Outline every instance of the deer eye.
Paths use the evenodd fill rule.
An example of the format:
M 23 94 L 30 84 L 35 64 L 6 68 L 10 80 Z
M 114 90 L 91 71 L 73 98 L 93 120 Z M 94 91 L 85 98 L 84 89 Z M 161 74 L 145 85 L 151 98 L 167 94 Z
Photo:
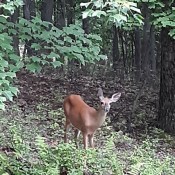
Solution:
M 101 102 L 102 107 L 104 104 L 104 102 Z

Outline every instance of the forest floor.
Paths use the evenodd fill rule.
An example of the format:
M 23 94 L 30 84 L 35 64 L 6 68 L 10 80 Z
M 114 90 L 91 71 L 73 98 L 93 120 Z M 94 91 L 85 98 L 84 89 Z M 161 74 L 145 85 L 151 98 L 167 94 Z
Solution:
M 103 147 L 106 140 L 112 133 L 117 133 L 115 144 L 118 151 L 120 150 L 119 156 L 125 156 L 126 152 L 130 152 L 127 156 L 131 154 L 135 148 L 146 143 L 150 143 L 150 151 L 154 146 L 157 158 L 160 159 L 164 159 L 170 155 L 175 155 L 175 139 L 161 130 L 155 127 L 158 108 L 158 82 L 153 80 L 152 80 L 151 85 L 145 82 L 136 83 L 131 77 L 120 78 L 114 75 L 114 73 L 108 72 L 104 74 L 102 72 L 95 76 L 90 74 L 77 71 L 74 75 L 65 76 L 63 73 L 55 70 L 48 70 L 43 73 L 35 74 L 29 73 L 25 71 L 18 72 L 18 78 L 15 84 L 19 87 L 20 93 L 18 97 L 14 99 L 14 102 L 7 103 L 7 111 L 1 112 L 0 141 L 0 152 L 4 152 L 8 153 L 13 151 L 13 145 L 14 137 L 11 136 L 20 131 L 20 137 L 27 142 L 35 153 L 35 145 L 36 137 L 40 135 L 45 138 L 46 143 L 51 147 L 54 147 L 63 141 L 64 129 L 64 122 L 65 120 L 62 106 L 65 96 L 72 93 L 81 95 L 88 105 L 96 107 L 97 109 L 98 103 L 97 91 L 98 87 L 102 87 L 105 95 L 109 97 L 114 93 L 119 92 L 123 92 L 120 100 L 112 105 L 105 124 L 98 130 L 95 136 L 95 141 L 96 147 L 100 149 Z M 171 167 L 172 175 L 175 171 L 175 166 L 173 161 L 174 170 Z M 125 174 L 129 174 L 129 170 L 125 167 Z M 71 132 L 69 134 L 69 138 L 73 138 Z

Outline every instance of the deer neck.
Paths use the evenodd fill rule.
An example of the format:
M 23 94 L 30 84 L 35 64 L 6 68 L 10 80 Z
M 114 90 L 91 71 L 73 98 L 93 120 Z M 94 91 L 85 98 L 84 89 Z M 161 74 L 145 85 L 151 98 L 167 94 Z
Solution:
M 102 125 L 105 120 L 107 113 L 108 112 L 105 112 L 100 106 L 99 108 L 96 112 L 96 119 L 101 127 L 101 125 Z

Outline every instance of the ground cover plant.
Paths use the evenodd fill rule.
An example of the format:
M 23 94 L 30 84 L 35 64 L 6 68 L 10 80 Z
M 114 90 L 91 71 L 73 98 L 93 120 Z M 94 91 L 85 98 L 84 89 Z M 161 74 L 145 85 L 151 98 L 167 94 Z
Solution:
M 73 132 L 69 132 L 69 144 L 63 144 L 64 126 L 64 122 L 65 120 L 62 105 L 63 99 L 66 94 L 61 94 L 60 90 L 51 92 L 49 95 L 47 89 L 45 89 L 46 96 L 53 96 L 52 103 L 47 103 L 43 95 L 40 94 L 40 99 L 34 102 L 29 98 L 21 99 L 25 96 L 26 89 L 23 88 L 24 92 L 16 102 L 10 104 L 8 110 L 1 112 L 0 141 L 0 163 L 0 174 L 65 174 L 63 173 L 71 174 L 116 174 L 120 175 L 128 174 L 135 175 L 139 174 L 144 175 L 161 175 L 166 174 L 170 175 L 175 173 L 175 162 L 173 146 L 174 146 L 174 138 L 160 130 L 150 126 L 151 127 L 146 128 L 147 132 L 141 132 L 136 136 L 125 133 L 125 130 L 121 130 L 115 131 L 111 124 L 112 120 L 112 114 L 110 113 L 106 123 L 97 132 L 95 139 L 96 149 L 89 149 L 85 151 L 83 148 L 82 137 L 79 138 L 80 149 L 77 149 L 73 140 Z M 43 75 L 38 75 L 36 83 L 34 80 L 35 75 L 30 75 L 33 81 L 30 87 L 32 87 L 31 93 L 35 95 L 44 91 L 39 86 L 39 84 L 46 84 L 49 82 L 43 80 Z M 19 82 L 23 82 L 25 76 L 22 76 Z M 41 82 L 37 81 L 39 77 L 42 77 Z M 117 123 L 123 126 L 122 120 Z M 140 121 L 136 124 L 141 126 Z M 52 105 L 57 102 L 57 106 Z M 50 76 L 53 77 L 54 73 Z

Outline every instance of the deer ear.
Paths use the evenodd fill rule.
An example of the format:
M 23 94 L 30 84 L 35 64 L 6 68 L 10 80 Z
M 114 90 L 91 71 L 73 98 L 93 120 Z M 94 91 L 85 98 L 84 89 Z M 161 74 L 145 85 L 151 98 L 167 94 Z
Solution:
M 114 102 L 118 101 L 121 96 L 121 93 L 117 93 L 113 94 L 110 100 L 111 103 Z
M 99 87 L 97 95 L 100 99 L 101 100 L 104 98 L 102 89 L 100 88 Z

